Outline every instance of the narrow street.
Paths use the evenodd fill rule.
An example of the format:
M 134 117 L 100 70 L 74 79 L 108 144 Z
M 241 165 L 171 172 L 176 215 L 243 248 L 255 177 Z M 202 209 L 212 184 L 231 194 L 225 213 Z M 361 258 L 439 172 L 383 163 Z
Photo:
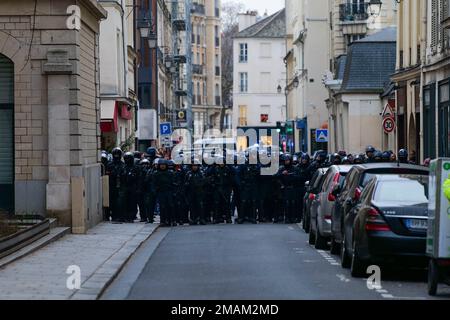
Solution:
M 336 299 L 340 300 L 367 299 L 373 300 L 388 299 L 431 299 L 427 294 L 426 271 L 396 270 L 382 270 L 382 290 L 368 290 L 365 279 L 352 278 L 349 271 L 341 268 L 339 258 L 323 251 L 318 251 L 307 243 L 307 235 L 296 225 L 282 225 L 262 224 L 260 225 L 228 225 L 168 228 L 160 228 L 137 252 L 114 282 L 105 292 L 101 299 L 190 300 L 232 299 L 237 300 L 289 300 Z M 450 291 L 442 288 L 440 298 L 450 298 Z

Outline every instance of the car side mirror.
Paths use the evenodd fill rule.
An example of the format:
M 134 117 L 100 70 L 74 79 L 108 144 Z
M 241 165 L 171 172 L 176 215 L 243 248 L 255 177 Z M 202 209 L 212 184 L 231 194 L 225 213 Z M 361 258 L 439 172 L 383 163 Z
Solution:
M 354 195 L 353 201 L 354 200 L 356 202 L 360 200 L 361 194 L 361 190 L 358 188 L 356 188 Z

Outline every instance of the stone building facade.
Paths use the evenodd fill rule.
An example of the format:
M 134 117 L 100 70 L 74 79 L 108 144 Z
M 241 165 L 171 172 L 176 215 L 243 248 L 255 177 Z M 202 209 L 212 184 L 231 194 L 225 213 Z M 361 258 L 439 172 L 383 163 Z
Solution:
M 5 146 L 0 153 L 0 165 L 6 169 L 0 175 L 0 186 L 2 190 L 0 209 L 18 214 L 35 214 L 57 218 L 61 225 L 72 226 L 72 232 L 81 233 L 102 219 L 99 153 L 100 137 L 98 38 L 100 20 L 106 18 L 106 12 L 93 0 L 61 0 L 57 1 L 45 0 L 2 0 L 0 5 L 0 103 L 2 130 L 0 134 Z M 76 4 L 80 10 L 67 10 L 70 6 Z M 68 29 L 69 24 L 76 29 Z

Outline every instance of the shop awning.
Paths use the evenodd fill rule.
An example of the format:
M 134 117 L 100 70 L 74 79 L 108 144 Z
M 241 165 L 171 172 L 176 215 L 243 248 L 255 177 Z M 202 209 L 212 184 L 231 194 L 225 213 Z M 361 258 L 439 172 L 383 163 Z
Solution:
M 112 100 L 102 100 L 101 103 L 101 132 L 118 132 L 118 104 L 116 101 Z

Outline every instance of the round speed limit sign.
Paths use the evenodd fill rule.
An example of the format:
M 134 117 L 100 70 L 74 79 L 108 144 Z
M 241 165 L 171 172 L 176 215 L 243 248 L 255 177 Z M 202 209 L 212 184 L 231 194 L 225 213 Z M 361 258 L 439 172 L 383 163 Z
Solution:
M 383 120 L 383 128 L 386 134 L 387 133 L 392 133 L 395 129 L 395 121 L 392 117 L 388 117 Z

